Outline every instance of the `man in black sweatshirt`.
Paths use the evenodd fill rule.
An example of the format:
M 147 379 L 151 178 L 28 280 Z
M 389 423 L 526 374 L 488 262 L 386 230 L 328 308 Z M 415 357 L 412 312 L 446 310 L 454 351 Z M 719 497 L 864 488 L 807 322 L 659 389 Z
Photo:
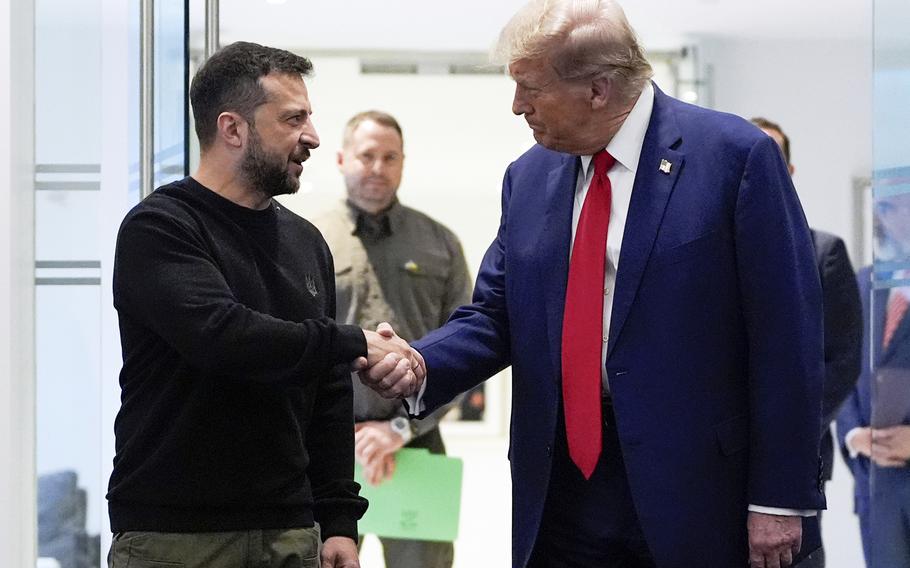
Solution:
M 127 215 L 119 232 L 115 260 L 113 294 L 119 317 L 123 355 L 121 408 L 115 422 L 116 454 L 107 497 L 114 539 L 109 556 L 109 567 L 142 565 L 227 568 L 283 566 L 357 568 L 356 523 L 368 506 L 353 479 L 353 426 L 350 366 L 381 362 L 402 369 L 400 382 L 381 385 L 384 397 L 410 396 L 422 380 L 420 357 L 390 331 L 378 333 L 336 323 L 333 260 L 324 239 L 314 227 L 271 198 L 298 190 L 302 164 L 319 144 L 303 77 L 313 69 L 308 60 L 288 52 L 249 43 L 234 43 L 212 56 L 195 75 L 190 93 L 201 150 L 200 168 L 193 176 L 159 188 Z M 314 524 L 319 523 L 323 541 L 321 563 L 317 553 L 319 534 Z

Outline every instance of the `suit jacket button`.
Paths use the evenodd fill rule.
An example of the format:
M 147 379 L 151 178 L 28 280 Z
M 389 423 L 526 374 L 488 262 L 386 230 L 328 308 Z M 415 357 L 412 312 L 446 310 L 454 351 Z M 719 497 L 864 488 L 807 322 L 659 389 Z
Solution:
M 552 449 L 550 445 L 547 445 L 546 448 L 546 453 L 549 458 L 552 454 Z

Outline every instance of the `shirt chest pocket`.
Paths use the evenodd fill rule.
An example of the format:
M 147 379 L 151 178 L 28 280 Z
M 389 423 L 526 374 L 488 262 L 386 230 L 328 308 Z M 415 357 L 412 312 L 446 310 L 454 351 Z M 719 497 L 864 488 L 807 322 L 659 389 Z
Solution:
M 440 256 L 419 255 L 415 256 L 397 259 L 398 277 L 403 285 L 411 290 L 414 295 L 429 297 L 438 300 L 444 295 L 450 268 L 449 260 Z

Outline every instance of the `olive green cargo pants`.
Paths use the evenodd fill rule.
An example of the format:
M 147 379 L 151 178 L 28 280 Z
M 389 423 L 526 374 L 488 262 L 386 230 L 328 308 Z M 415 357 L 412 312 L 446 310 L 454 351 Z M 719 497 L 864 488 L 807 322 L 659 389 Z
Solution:
M 199 533 L 127 532 L 115 535 L 108 557 L 108 568 L 319 568 L 319 534 L 316 527 L 300 529 Z

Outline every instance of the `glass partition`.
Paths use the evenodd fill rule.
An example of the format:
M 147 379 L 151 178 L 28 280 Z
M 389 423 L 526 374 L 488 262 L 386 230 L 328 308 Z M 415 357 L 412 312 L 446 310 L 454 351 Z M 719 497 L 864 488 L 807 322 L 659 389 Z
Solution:
M 910 565 L 910 397 L 910 317 L 905 317 L 910 300 L 910 109 L 907 105 L 910 96 L 910 4 L 902 0 L 876 0 L 874 22 L 873 223 L 874 231 L 874 264 L 871 273 L 861 271 L 861 282 L 864 286 L 866 353 L 854 408 L 859 418 L 859 427 L 872 427 L 871 458 L 860 457 L 854 471 L 858 485 L 857 502 L 868 566 L 872 568 L 890 568 Z
M 107 0 L 37 0 L 36 5 L 35 195 L 36 395 L 36 450 L 39 567 L 84 568 L 103 566 L 108 533 L 105 494 L 111 458 L 110 427 L 118 402 L 119 344 L 110 296 L 113 243 L 122 213 L 138 201 L 138 2 L 115 2 Z M 156 0 L 156 184 L 185 175 L 186 6 L 184 0 Z

